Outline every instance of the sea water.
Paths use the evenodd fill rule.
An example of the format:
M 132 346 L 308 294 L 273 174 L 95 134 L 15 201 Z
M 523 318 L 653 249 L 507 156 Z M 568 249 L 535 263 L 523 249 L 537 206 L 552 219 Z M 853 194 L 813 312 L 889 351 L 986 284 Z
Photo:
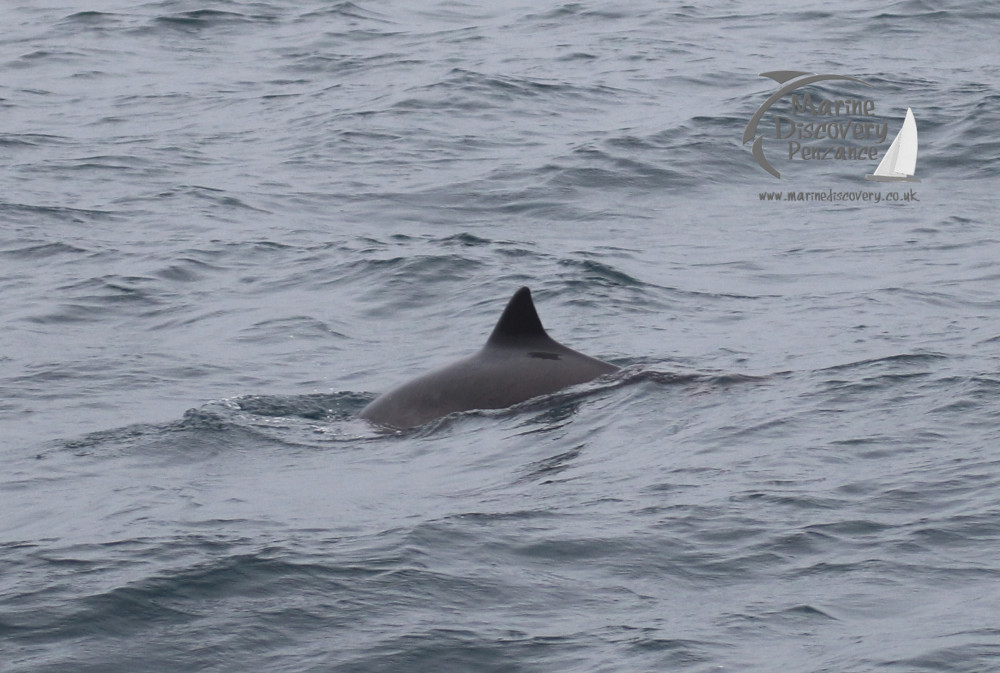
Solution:
M 0 428 L 0 669 L 6 672 L 793 671 L 989 671 L 1000 667 L 1000 244 L 996 189 L 1000 175 L 1000 71 L 993 46 L 1000 15 L 990 3 L 660 2 L 372 2 L 48 0 L 0 7 Z M 562 344 L 622 366 L 622 374 L 505 410 L 467 412 L 407 433 L 385 432 L 354 417 L 378 393 L 481 346 L 512 292 L 530 286 L 545 327 Z M 741 137 L 751 117 L 781 85 L 760 73 L 789 70 L 856 77 L 809 86 L 816 100 L 869 99 L 887 137 L 863 140 L 883 153 L 911 107 L 921 135 L 915 183 L 865 183 L 878 159 L 802 160 L 775 133 L 777 115 L 795 115 L 790 96 L 778 101 L 759 127 L 779 180 L 760 167 Z

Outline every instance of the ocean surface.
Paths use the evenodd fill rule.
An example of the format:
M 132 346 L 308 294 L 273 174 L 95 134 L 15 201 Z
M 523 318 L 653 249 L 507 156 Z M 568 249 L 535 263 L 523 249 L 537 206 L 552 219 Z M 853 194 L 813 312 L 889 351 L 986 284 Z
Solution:
M 119 0 L 20 2 L 0 5 L 0 667 L 4 673 L 281 672 L 986 672 L 1000 669 L 1000 65 L 996 48 L 1000 8 L 973 0 L 884 2 L 579 2 Z M 620 374 L 503 410 L 461 413 L 408 432 L 387 432 L 355 417 L 376 394 L 481 346 L 513 291 L 527 285 L 553 338 L 622 367 Z M 813 101 L 871 99 L 885 139 L 846 142 L 887 150 L 909 106 L 919 127 L 918 183 L 866 182 L 875 161 L 790 159 L 775 117 L 822 123 L 783 97 L 759 127 L 780 180 L 763 171 L 741 139 L 748 121 L 780 85 L 760 73 L 789 70 L 857 77 L 807 86 Z

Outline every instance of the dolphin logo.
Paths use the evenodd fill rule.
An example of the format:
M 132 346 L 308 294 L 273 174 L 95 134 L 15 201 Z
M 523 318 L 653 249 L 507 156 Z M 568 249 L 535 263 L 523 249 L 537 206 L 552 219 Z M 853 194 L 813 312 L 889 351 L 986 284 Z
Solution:
M 872 85 L 854 77 L 831 74 L 812 74 L 805 71 L 772 71 L 759 74 L 784 85 L 764 102 L 748 123 L 744 131 L 742 143 L 745 144 L 756 135 L 758 123 L 766 111 L 778 100 L 788 93 L 802 87 L 816 82 L 830 80 L 841 80 L 852 81 L 867 86 Z M 780 172 L 764 158 L 762 146 L 763 134 L 756 137 L 751 149 L 753 156 L 759 165 L 775 177 L 780 178 Z

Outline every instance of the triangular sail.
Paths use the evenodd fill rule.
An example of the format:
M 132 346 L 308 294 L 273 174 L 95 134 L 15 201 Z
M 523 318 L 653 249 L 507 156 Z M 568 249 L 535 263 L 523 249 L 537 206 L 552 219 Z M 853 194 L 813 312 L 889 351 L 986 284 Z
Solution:
M 899 150 L 900 140 L 900 136 L 897 134 L 879 165 L 875 170 L 874 175 L 881 177 L 894 177 L 896 174 L 893 168 L 896 162 Z
M 910 108 L 908 108 L 901 129 L 894 139 L 882 160 L 873 174 L 866 175 L 866 179 L 878 181 L 919 181 L 912 177 L 915 172 L 918 144 L 918 137 L 915 119 Z
M 912 176 L 915 172 L 918 144 L 917 127 L 911 109 L 908 107 L 901 131 L 897 136 L 899 143 L 899 148 L 896 159 L 893 165 L 893 170 L 898 174 Z

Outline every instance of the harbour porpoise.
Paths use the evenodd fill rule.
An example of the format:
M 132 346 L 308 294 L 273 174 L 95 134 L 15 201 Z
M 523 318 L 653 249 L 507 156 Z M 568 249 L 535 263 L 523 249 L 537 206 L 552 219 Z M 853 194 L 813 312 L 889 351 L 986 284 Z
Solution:
M 416 427 L 454 412 L 478 409 L 500 409 L 617 371 L 618 367 L 575 351 L 553 340 L 544 330 L 527 287 L 521 287 L 511 298 L 486 343 L 478 352 L 421 376 L 377 397 L 361 411 L 360 417 L 376 424 L 402 429 Z

